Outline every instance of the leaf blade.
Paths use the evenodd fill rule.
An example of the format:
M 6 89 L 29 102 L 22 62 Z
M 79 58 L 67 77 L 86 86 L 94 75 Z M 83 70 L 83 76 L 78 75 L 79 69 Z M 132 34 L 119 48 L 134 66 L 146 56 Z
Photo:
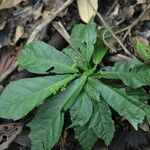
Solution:
M 71 95 L 65 103 L 63 107 L 64 109 L 65 110 L 66 110 L 72 106 L 72 105 L 75 101 L 79 93 L 80 93 L 84 86 L 87 79 L 87 76 L 81 76 L 81 77 L 75 80 L 74 85 L 74 89 L 72 93 L 71 94 Z
M 96 91 L 94 87 L 90 84 L 89 84 L 88 80 L 84 88 L 86 93 L 89 94 L 87 95 L 91 97 L 91 99 L 98 101 L 100 101 L 100 96 L 99 92 Z
M 88 68 L 88 67 L 85 61 L 81 58 L 80 53 L 81 52 L 78 52 L 70 46 L 69 46 L 65 48 L 64 47 L 63 52 L 71 59 L 73 60 L 71 61 L 74 61 L 76 66 L 83 70 L 87 70 Z
M 53 47 L 41 41 L 34 41 L 32 42 L 26 46 L 25 50 L 22 51 L 19 55 L 17 61 L 20 67 L 34 73 L 45 74 L 50 68 L 54 67 L 53 72 L 58 73 L 73 73 L 77 72 L 77 69 L 75 69 L 71 66 L 75 63 L 72 60 L 61 52 L 57 50 Z
M 135 48 L 139 56 L 142 60 L 146 61 L 150 60 L 150 46 L 145 44 L 142 40 L 143 39 L 141 39 L 137 37 L 135 39 L 135 44 L 136 42 Z
M 132 60 L 130 61 L 125 61 L 117 62 L 114 67 L 106 67 L 105 71 L 101 70 L 99 73 L 99 77 L 101 77 L 111 79 L 121 79 L 125 85 L 130 86 L 134 88 L 136 88 L 147 85 L 150 85 L 150 79 L 149 77 L 150 73 L 150 69 L 149 64 L 143 64 L 138 61 Z
M 85 58 L 85 61 L 89 62 L 92 56 L 94 49 L 94 44 L 96 43 L 97 35 L 96 29 L 96 25 L 93 20 L 92 18 L 89 23 L 86 25 L 82 24 L 76 25 L 73 29 L 71 33 L 71 42 L 74 48 L 75 48 L 81 52 L 83 57 L 84 60 Z
M 95 45 L 94 51 L 93 54 L 93 61 L 95 64 L 99 64 L 102 60 L 106 53 L 107 53 L 108 49 L 101 40 L 98 40 Z
M 115 130 L 114 122 L 113 121 L 111 117 L 111 112 L 107 103 L 102 99 L 101 98 L 100 102 L 94 102 L 94 112 L 91 119 L 90 124 L 90 128 L 92 128 L 95 134 L 100 138 L 104 140 L 106 145 L 109 145 L 113 137 Z
M 12 119 L 16 120 L 21 118 L 29 113 L 32 109 L 38 105 L 49 96 L 55 92 L 63 86 L 75 78 L 75 76 L 65 75 L 57 75 L 55 76 L 45 77 L 41 77 L 33 78 L 23 79 L 13 82 L 8 85 L 4 91 L 0 96 L 0 104 L 1 102 L 0 108 L 1 110 L 0 117 L 8 119 Z
M 32 121 L 27 124 L 28 128 L 29 126 L 31 130 L 31 132 L 29 136 L 31 140 L 32 144 L 32 150 L 51 150 L 54 145 L 55 144 L 57 143 L 61 134 L 61 132 L 64 120 L 64 114 L 59 112 L 61 111 L 60 110 L 54 109 L 52 108 L 51 101 L 50 99 L 47 99 L 46 103 L 40 107 L 35 116 L 32 120 Z
M 79 142 L 84 150 L 91 150 L 95 143 L 98 139 L 98 138 L 95 134 L 92 129 L 89 129 L 88 125 L 84 126 L 79 126 L 74 128 L 75 130 L 75 134 L 76 140 L 77 138 Z
M 91 116 L 93 111 L 92 107 L 92 103 L 91 100 L 85 92 L 86 91 L 82 91 L 78 96 L 75 103 L 74 104 L 71 108 L 70 111 L 72 123 L 71 127 L 74 126 L 79 126 L 77 125 L 83 126 L 88 122 Z
M 120 115 L 125 117 L 132 125 L 136 130 L 137 128 L 137 126 L 138 124 L 143 122 L 145 116 L 148 114 L 150 115 L 150 110 L 149 106 L 143 103 L 132 97 L 130 97 L 124 93 L 116 89 L 106 85 L 95 79 L 90 78 L 89 80 L 91 84 L 94 84 L 96 89 L 99 91 L 102 96 L 110 106 L 120 114 Z

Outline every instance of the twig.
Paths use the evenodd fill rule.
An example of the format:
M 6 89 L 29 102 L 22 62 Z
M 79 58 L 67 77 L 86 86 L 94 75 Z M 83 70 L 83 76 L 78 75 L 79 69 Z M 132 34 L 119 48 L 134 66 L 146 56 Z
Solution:
M 106 29 L 103 33 L 103 38 L 102 36 L 104 44 L 110 49 L 110 52 L 116 52 L 116 49 L 110 44 L 106 41 L 105 35 L 107 31 Z
M 113 62 L 116 62 L 122 60 L 129 60 L 133 59 L 121 54 L 116 54 L 118 55 L 112 56 L 108 59 Z
M 150 3 L 144 10 L 141 14 L 132 24 L 127 27 L 127 31 L 124 36 L 123 38 L 123 42 L 127 37 L 128 35 L 131 31 L 134 26 L 141 20 L 143 16 L 150 8 Z
M 121 46 L 124 50 L 131 58 L 136 59 L 136 57 L 130 53 L 121 41 L 111 30 L 110 28 L 106 23 L 103 18 L 101 14 L 96 11 L 92 5 L 89 0 L 88 1 L 89 3 L 99 18 L 101 22 L 102 22 L 104 26 L 112 35 Z
M 5 78 L 13 72 L 13 71 L 17 69 L 18 65 L 16 62 L 12 65 L 11 66 L 11 67 L 4 72 L 0 77 L 0 82 L 1 82 L 5 79 L 7 79 Z
M 105 27 L 112 35 L 121 46 L 128 55 L 132 58 L 136 59 L 136 57 L 130 53 L 121 41 L 111 30 L 104 20 L 100 13 L 97 12 L 97 15 Z
M 61 22 L 60 21 L 58 22 L 53 22 L 52 24 L 54 27 L 61 35 L 68 43 L 77 53 L 81 60 L 84 61 L 87 66 L 88 66 L 88 64 L 86 60 L 85 60 L 80 52 L 80 51 L 77 50 L 72 44 L 70 40 L 71 38 L 69 34 Z
M 28 43 L 32 42 L 37 36 L 40 32 L 45 27 L 56 18 L 54 17 L 57 17 L 57 15 L 68 7 L 74 0 L 67 0 L 53 15 L 41 24 L 36 27 L 29 38 L 27 42 Z M 17 62 L 13 64 L 12 67 L 10 67 L 7 71 L 3 73 L 4 74 L 0 76 L 0 82 L 1 82 L 9 76 L 7 75 L 10 75 L 16 68 L 17 70 L 18 65 Z
M 61 6 L 63 7 L 61 7 L 51 16 L 49 17 L 51 18 L 49 18 L 41 24 L 39 25 L 35 28 L 27 42 L 28 43 L 32 42 L 44 27 L 45 27 L 51 22 L 55 19 L 56 16 L 58 16 L 58 14 L 68 7 L 74 0 L 66 0 L 68 1 Z
M 128 26 L 126 27 L 121 29 L 115 32 L 114 33 L 114 34 L 118 34 L 123 32 L 127 30 L 128 30 Z M 104 37 L 107 38 L 113 35 L 111 34 L 107 35 Z
M 70 38 L 70 36 L 60 21 L 56 22 L 57 21 L 53 22 L 52 23 L 53 27 L 57 30 L 66 41 L 71 45 Z
M 114 8 L 116 4 L 117 4 L 119 0 L 116 0 L 108 11 L 105 16 L 108 16 Z

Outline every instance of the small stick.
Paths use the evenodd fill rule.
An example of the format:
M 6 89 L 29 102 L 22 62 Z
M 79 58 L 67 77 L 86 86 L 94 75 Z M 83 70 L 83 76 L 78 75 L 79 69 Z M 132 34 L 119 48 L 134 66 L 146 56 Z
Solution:
M 123 32 L 127 30 L 128 30 L 128 26 L 126 27 L 121 29 L 115 32 L 114 33 L 114 34 L 118 34 Z M 107 35 L 104 37 L 107 38 L 113 35 L 111 34 Z
M 56 12 L 41 24 L 36 27 L 29 38 L 27 42 L 27 44 L 33 41 L 43 28 L 45 27 L 55 19 L 56 16 L 57 18 L 57 15 L 68 7 L 74 0 L 67 0 Z M 16 68 L 17 70 L 18 65 L 16 61 L 9 69 L 0 76 L 0 82 L 1 82 L 7 78 L 9 74 L 10 75 Z
M 68 43 L 77 53 L 81 60 L 82 60 L 86 63 L 87 63 L 85 59 L 84 59 L 82 55 L 72 44 L 70 39 L 71 39 L 70 35 L 69 34 L 61 22 L 60 21 L 58 22 L 53 22 L 52 24 L 54 27 L 61 35 Z
M 105 16 L 108 16 L 114 8 L 116 4 L 117 4 L 119 0 L 116 0 L 108 11 Z
M 141 20 L 143 16 L 150 8 L 150 3 L 144 10 L 141 14 L 132 24 L 127 27 L 127 29 L 128 29 L 123 38 L 123 42 L 127 37 L 128 35 L 131 31 L 134 26 Z
M 10 74 L 15 70 L 17 69 L 18 65 L 16 62 L 12 65 L 11 66 L 11 67 L 4 72 L 0 77 L 0 82 L 1 82 Z
M 104 44 L 110 49 L 110 52 L 116 52 L 116 49 L 110 44 L 106 41 L 105 35 L 107 31 L 106 29 L 103 34 L 103 38 L 102 36 Z
M 52 22 L 53 27 L 57 30 L 66 41 L 71 45 L 70 38 L 70 36 L 60 21 L 56 22 Z
M 109 59 L 110 61 L 115 62 L 122 60 L 131 60 L 133 59 L 121 54 L 117 54 L 116 56 L 111 56 Z
M 112 35 L 121 46 L 124 50 L 131 58 L 136 59 L 136 57 L 130 53 L 121 41 L 111 30 L 104 20 L 100 13 L 97 12 L 97 16 L 99 17 L 103 24 Z
M 131 58 L 136 59 L 137 59 L 135 56 L 130 53 L 121 41 L 111 30 L 104 20 L 101 14 L 96 11 L 93 7 L 89 0 L 88 1 L 89 3 L 93 9 L 96 13 L 99 18 L 103 24 L 104 26 L 112 35 L 121 46 L 124 50 Z
M 54 17 L 57 17 L 59 13 L 63 11 L 63 10 L 67 8 L 67 6 L 68 6 L 75 0 L 67 0 L 66 3 L 63 4 L 62 7 L 61 7 L 51 16 L 49 17 L 51 18 L 49 18 L 41 24 L 39 25 L 35 28 L 27 42 L 28 43 L 32 42 L 44 27 L 45 27 L 51 22 L 56 18 Z

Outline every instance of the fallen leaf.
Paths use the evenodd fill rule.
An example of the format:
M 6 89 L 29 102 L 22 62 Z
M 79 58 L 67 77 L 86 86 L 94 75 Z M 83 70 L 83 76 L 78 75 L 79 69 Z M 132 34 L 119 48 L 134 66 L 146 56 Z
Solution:
M 140 125 L 140 128 L 144 130 L 145 132 L 149 132 L 150 130 L 148 123 L 144 123 Z
M 110 14 L 110 18 L 112 18 L 112 19 L 116 17 L 118 15 L 120 6 L 118 3 L 114 9 L 114 11 Z
M 42 16 L 43 20 L 47 20 L 54 12 L 54 9 L 46 9 L 48 10 L 44 10 L 42 14 Z
M 4 28 L 2 29 L 4 30 L 0 30 L 0 48 L 4 46 L 11 45 L 11 35 L 13 27 L 14 27 L 11 20 L 9 20 L 6 24 Z
M 136 52 L 142 60 L 146 61 L 150 60 L 150 50 L 149 41 L 141 37 L 134 37 L 132 40 L 132 42 Z
M 23 36 L 24 32 L 24 27 L 22 26 L 17 26 L 16 30 L 14 43 L 15 43 Z
M 137 3 L 137 5 L 146 3 L 146 0 L 137 0 L 136 5 Z
M 28 136 L 29 132 L 30 134 L 30 129 L 25 127 L 24 126 L 23 132 L 22 130 L 21 134 L 18 135 L 14 142 L 24 147 L 29 148 L 31 147 L 31 142 Z
M 15 6 L 21 2 L 22 1 L 24 0 L 3 0 L 0 5 L 0 9 L 4 9 L 11 8 Z
M 0 24 L 0 30 L 3 30 L 6 24 L 6 21 L 5 21 L 1 23 Z
M 135 11 L 133 6 L 128 6 L 130 7 L 126 7 L 124 11 L 124 12 L 126 16 L 127 19 L 128 17 L 128 19 L 132 17 Z
M 150 21 L 150 11 L 147 11 L 141 19 L 140 21 L 142 22 L 143 21 Z M 142 9 L 145 9 L 146 5 L 142 7 L 145 7 Z
M 0 125 L 0 150 L 4 150 L 8 148 L 8 147 L 11 143 L 17 136 L 17 135 L 21 133 L 23 126 L 21 123 L 7 123 L 9 124 L 4 124 Z
M 16 57 L 16 53 L 13 48 L 13 46 L 5 46 L 1 48 L 0 51 L 0 76 L 6 71 L 8 70 L 6 69 L 10 69 L 8 68 L 12 66 L 11 65 L 15 62 L 16 58 L 14 57 Z
M 32 12 L 34 20 L 38 20 L 41 16 L 43 7 L 43 4 L 39 3 L 35 5 L 37 6 L 33 9 L 31 7 L 32 11 Z
M 0 92 L 2 92 L 4 88 L 1 84 L 0 87 Z
M 91 0 L 93 1 L 87 0 L 77 0 L 78 7 L 79 13 L 80 16 L 82 20 L 86 23 L 88 23 L 93 16 L 95 16 L 96 12 L 94 11 L 97 11 L 98 7 L 98 0 Z

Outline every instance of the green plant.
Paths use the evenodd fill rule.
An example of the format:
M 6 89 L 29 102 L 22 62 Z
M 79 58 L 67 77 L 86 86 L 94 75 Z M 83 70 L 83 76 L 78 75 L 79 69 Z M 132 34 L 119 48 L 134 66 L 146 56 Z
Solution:
M 99 64 L 106 53 L 108 49 L 105 46 L 102 41 L 102 37 L 98 36 L 96 26 L 94 22 L 90 21 L 87 25 L 81 24 L 75 26 L 72 31 L 71 36 L 71 45 L 67 47 L 61 52 L 41 41 L 35 41 L 27 45 L 18 57 L 18 62 L 21 68 L 34 73 L 43 74 L 47 74 L 49 71 L 55 73 L 55 75 L 32 78 L 18 80 L 18 81 L 11 82 L 0 96 L 0 111 L 1 109 L 0 117 L 8 119 L 18 120 L 26 115 L 37 106 L 38 108 L 34 118 L 26 125 L 30 127 L 31 131 L 29 136 L 32 142 L 32 150 L 50 150 L 58 141 L 61 134 L 64 121 L 64 114 L 69 111 L 71 117 L 72 123 L 69 127 L 74 127 L 76 137 L 79 141 L 84 150 L 91 149 L 97 140 L 99 138 L 103 139 L 107 145 L 111 142 L 115 130 L 114 121 L 112 120 L 110 106 L 122 116 L 129 121 L 132 126 L 136 129 L 138 128 L 138 124 L 142 123 L 145 118 L 150 121 L 149 119 L 150 113 L 150 107 L 145 102 L 149 97 L 142 88 L 142 86 L 150 85 L 150 68 L 148 64 L 140 62 L 136 60 L 127 61 L 123 61 L 115 63 L 114 67 L 108 67 L 100 68 Z M 122 80 L 121 87 L 117 85 L 112 84 L 102 79 L 113 79 Z

